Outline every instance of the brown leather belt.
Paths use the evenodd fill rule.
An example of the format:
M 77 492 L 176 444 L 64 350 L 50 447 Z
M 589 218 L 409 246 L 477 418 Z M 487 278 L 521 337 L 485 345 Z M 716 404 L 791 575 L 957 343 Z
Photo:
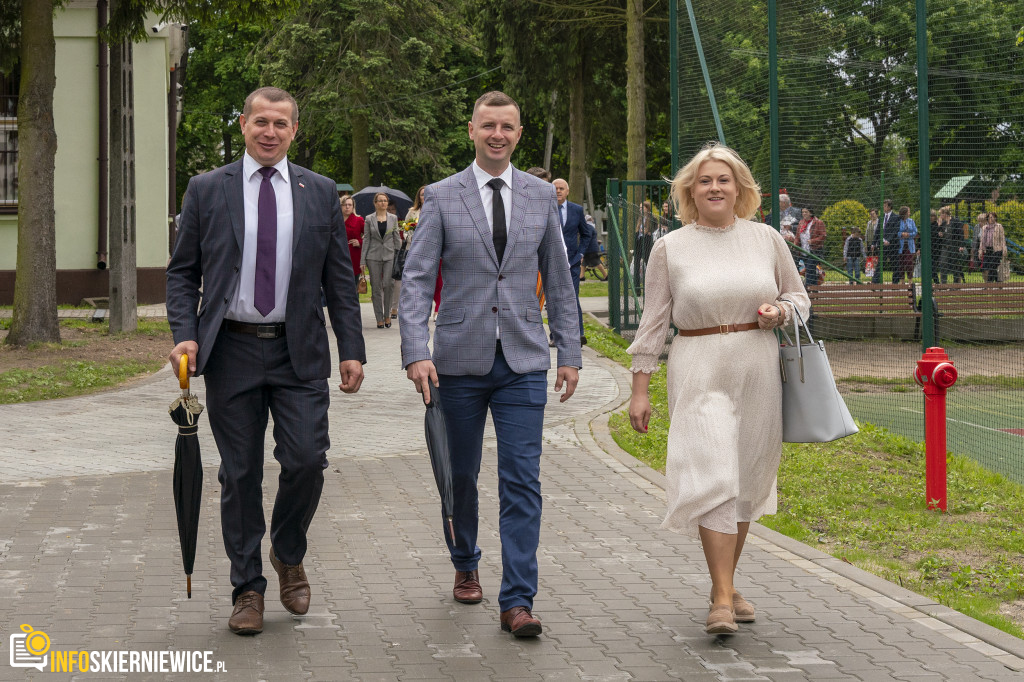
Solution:
M 698 336 L 716 334 L 726 334 L 732 332 L 738 332 L 758 329 L 759 325 L 756 321 L 751 323 L 729 324 L 725 324 L 706 328 L 687 330 L 677 330 L 679 336 Z
M 254 335 L 262 339 L 275 339 L 285 336 L 285 323 L 261 324 L 249 323 L 226 319 L 223 321 L 223 328 L 228 331 L 238 333 Z

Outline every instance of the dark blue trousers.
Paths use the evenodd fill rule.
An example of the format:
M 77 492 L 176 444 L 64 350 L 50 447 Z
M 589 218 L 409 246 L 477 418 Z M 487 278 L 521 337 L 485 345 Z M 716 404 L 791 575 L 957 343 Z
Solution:
M 325 453 L 329 447 L 328 420 L 329 394 L 327 380 L 301 381 L 294 374 L 285 338 L 267 339 L 221 330 L 204 372 L 209 421 L 222 460 L 218 476 L 221 487 L 221 517 L 224 546 L 231 564 L 232 602 L 244 591 L 265 592 L 267 583 L 262 570 L 261 542 L 266 530 L 262 496 L 265 433 L 269 414 L 274 415 L 274 456 L 282 466 L 271 523 L 271 543 L 278 558 L 287 565 L 300 564 L 307 550 L 306 532 L 318 505 L 324 481 Z
M 585 334 L 584 333 L 583 318 L 581 306 L 579 302 L 579 295 L 581 268 L 581 264 L 577 263 L 576 265 L 570 267 L 570 272 L 576 296 L 580 334 L 578 335 L 582 338 Z
M 547 377 L 544 371 L 521 374 L 512 371 L 499 348 L 490 372 L 482 376 L 439 375 L 439 390 L 447 424 L 448 441 L 453 463 L 455 543 L 446 538 L 455 570 L 470 571 L 478 568 L 481 552 L 477 544 L 479 507 L 477 486 L 482 454 L 482 441 L 488 408 L 491 413 L 497 437 L 499 520 L 503 572 L 499 600 L 501 612 L 516 606 L 532 607 L 538 584 L 538 568 L 536 556 L 539 540 L 542 504 L 539 478 L 544 410 L 547 398 Z

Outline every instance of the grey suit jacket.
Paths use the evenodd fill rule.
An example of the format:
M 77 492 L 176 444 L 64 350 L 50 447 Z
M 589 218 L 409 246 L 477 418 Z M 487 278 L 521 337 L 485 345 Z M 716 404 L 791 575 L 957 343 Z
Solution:
M 552 185 L 513 168 L 511 218 L 503 261 L 499 265 L 473 171 L 471 167 L 426 188 L 424 205 L 406 261 L 402 283 L 399 316 L 404 365 L 432 358 L 439 374 L 482 375 L 489 372 L 494 362 L 496 330 L 500 328 L 502 351 L 511 369 L 519 374 L 550 369 L 550 354 L 536 292 L 537 272 L 542 273 L 549 314 L 549 324 L 557 349 L 557 365 L 582 367 L 576 301 L 563 242 Z M 443 261 L 443 285 L 433 341 L 433 358 L 429 348 L 428 320 L 439 262 Z
M 385 234 L 382 238 L 379 231 L 379 225 L 374 212 L 364 218 L 364 237 L 361 255 L 361 267 L 365 266 L 366 261 L 378 261 L 389 262 L 393 261 L 396 251 L 401 247 L 401 239 L 398 229 L 397 217 L 392 214 L 388 214 Z
M 293 368 L 300 380 L 324 379 L 331 375 L 331 362 L 324 314 L 320 299 L 321 287 L 325 295 L 332 327 L 336 335 L 340 359 L 366 361 L 360 311 L 344 225 L 334 181 L 289 162 L 289 173 L 293 204 L 292 263 L 286 307 L 286 339 Z M 185 193 L 174 251 L 167 268 L 167 313 L 175 344 L 190 339 L 198 343 L 197 374 L 202 373 L 219 334 L 227 308 L 239 285 L 245 227 L 242 160 L 192 178 Z

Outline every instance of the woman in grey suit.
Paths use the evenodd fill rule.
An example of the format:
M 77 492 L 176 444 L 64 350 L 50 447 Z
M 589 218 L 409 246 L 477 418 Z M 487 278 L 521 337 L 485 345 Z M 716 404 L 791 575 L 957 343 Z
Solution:
M 395 254 L 401 244 L 401 236 L 399 232 L 397 216 L 387 213 L 388 197 L 385 193 L 377 193 L 374 198 L 375 213 L 365 216 L 364 236 L 360 267 L 368 270 L 371 289 L 371 298 L 378 328 L 391 327 L 391 314 L 393 281 L 391 275 Z

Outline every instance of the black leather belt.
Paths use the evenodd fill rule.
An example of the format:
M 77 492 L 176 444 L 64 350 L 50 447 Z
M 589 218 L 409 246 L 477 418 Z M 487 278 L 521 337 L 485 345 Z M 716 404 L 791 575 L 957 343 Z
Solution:
M 223 321 L 223 328 L 228 331 L 238 333 L 254 335 L 262 339 L 275 339 L 285 336 L 285 323 L 261 324 L 249 323 L 226 319 Z

